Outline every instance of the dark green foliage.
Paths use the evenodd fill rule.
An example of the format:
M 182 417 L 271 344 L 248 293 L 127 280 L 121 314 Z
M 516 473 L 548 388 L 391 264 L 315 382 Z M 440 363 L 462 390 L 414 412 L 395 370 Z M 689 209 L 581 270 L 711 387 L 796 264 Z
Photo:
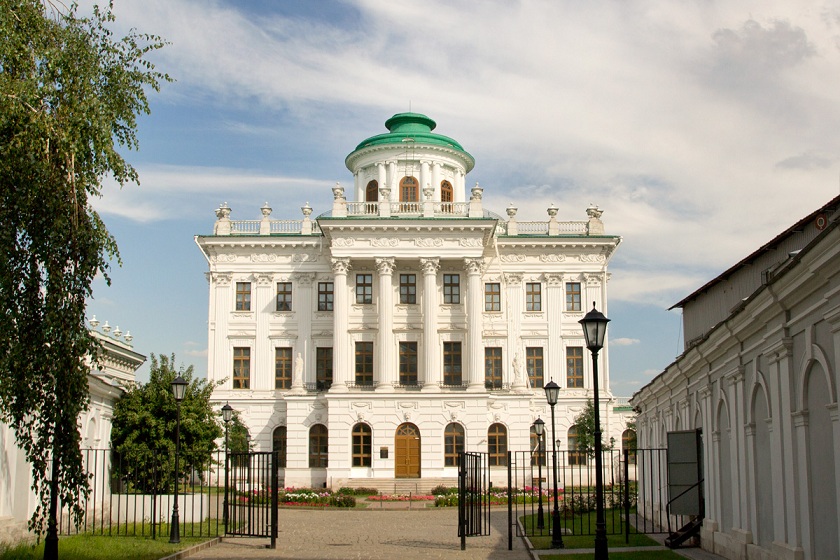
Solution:
M 575 417 L 575 424 L 578 428 L 577 439 L 577 451 L 585 452 L 587 456 L 594 457 L 595 441 L 595 410 L 593 400 L 588 399 L 584 409 L 579 415 Z M 604 444 L 604 436 L 602 430 L 601 437 L 602 449 L 607 449 L 610 447 Z
M 180 407 L 180 452 L 179 467 L 182 477 L 195 470 L 201 472 L 209 467 L 216 447 L 216 440 L 224 436 L 218 413 L 213 409 L 209 400 L 215 386 L 202 379 L 193 379 L 193 366 L 178 371 L 174 368 L 175 356 L 152 356 L 149 383 L 131 387 L 115 406 L 112 433 L 112 447 L 119 455 L 119 460 L 114 462 L 115 474 L 125 480 L 131 489 L 147 492 L 155 491 L 163 493 L 169 492 L 173 484 L 177 416 L 176 403 L 171 390 L 171 382 L 179 375 L 189 383 Z
M 334 495 L 329 497 L 329 505 L 335 507 L 349 507 L 351 508 L 356 507 L 356 499 L 354 496 L 342 495 Z
M 98 346 L 85 327 L 86 298 L 91 297 L 91 282 L 98 273 L 107 278 L 109 258 L 118 258 L 116 244 L 88 200 L 101 194 L 101 180 L 110 175 L 121 184 L 138 181 L 136 172 L 117 151 L 117 147 L 136 148 L 136 115 L 149 112 L 146 89 L 158 89 L 160 80 L 169 80 L 144 58 L 148 53 L 164 45 L 158 37 L 133 33 L 117 41 L 106 27 L 114 20 L 110 8 L 96 9 L 91 17 L 78 17 L 75 6 L 37 0 L 0 0 L 0 225 L 0 420 L 11 426 L 32 470 L 32 487 L 40 501 L 28 525 L 40 535 L 44 530 L 50 497 L 51 457 L 59 457 L 57 482 L 59 496 L 64 504 L 77 504 L 72 512 L 79 521 L 88 487 L 80 452 L 79 415 L 88 405 L 88 357 L 96 362 Z

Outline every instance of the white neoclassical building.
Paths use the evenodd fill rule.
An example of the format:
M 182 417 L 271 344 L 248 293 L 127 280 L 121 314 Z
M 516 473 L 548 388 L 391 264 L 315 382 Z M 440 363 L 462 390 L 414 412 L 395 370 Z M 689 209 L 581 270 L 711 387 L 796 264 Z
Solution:
M 819 560 L 840 558 L 840 485 L 840 417 L 837 398 L 840 364 L 840 196 L 810 214 L 674 306 L 682 308 L 686 346 L 682 355 L 631 399 L 639 412 L 637 423 L 639 448 L 665 447 L 667 432 L 701 429 L 706 514 L 701 533 L 701 546 L 729 559 L 784 560 Z M 665 503 L 647 503 L 645 509 L 664 511 Z
M 136 370 L 145 362 L 146 357 L 133 349 L 131 333 L 120 331 L 119 326 L 111 327 L 107 321 L 102 325 L 94 316 L 90 321 L 90 332 L 100 343 L 102 349 L 97 370 L 92 368 L 88 375 L 89 407 L 80 414 L 78 421 L 82 450 L 109 448 L 113 416 L 114 405 L 125 392 L 127 385 L 134 382 Z M 31 490 L 31 466 L 26 460 L 25 454 L 17 445 L 14 432 L 7 424 L 0 423 L 0 542 L 15 542 L 20 539 L 31 537 L 27 532 L 27 522 L 37 506 L 37 497 Z M 86 465 L 94 476 L 93 483 L 98 485 L 97 492 L 109 491 L 107 483 L 109 467 L 107 454 L 99 453 L 103 459 Z M 96 455 L 83 450 L 83 461 Z
M 516 207 L 506 208 L 507 220 L 483 207 L 481 187 L 467 188 L 466 176 L 474 166 L 474 159 L 457 141 L 434 132 L 435 122 L 423 114 L 401 113 L 386 121 L 388 132 L 365 139 L 345 159 L 354 181 L 348 189 L 336 183 L 332 208 L 314 218 L 308 203 L 302 207 L 303 220 L 273 220 L 267 203 L 259 220 L 230 220 L 232 209 L 222 204 L 212 234 L 195 237 L 209 265 L 209 380 L 225 380 L 213 395 L 218 406 L 227 402 L 240 412 L 258 450 L 280 449 L 285 486 L 385 485 L 402 478 L 452 482 L 455 478 L 458 451 L 488 451 L 495 484 L 506 484 L 506 450 L 528 451 L 530 427 L 537 417 L 551 417 L 542 386 L 551 378 L 563 387 L 556 413 L 560 445 L 574 444 L 573 420 L 592 396 L 591 362 L 578 322 L 593 304 L 608 313 L 607 266 L 622 238 L 605 233 L 599 208 L 580 209 L 581 221 L 557 221 L 558 208 L 549 207 L 547 222 L 518 222 Z M 605 436 L 621 441 L 630 407 L 619 407 L 609 388 L 609 354 L 605 349 L 600 370 Z

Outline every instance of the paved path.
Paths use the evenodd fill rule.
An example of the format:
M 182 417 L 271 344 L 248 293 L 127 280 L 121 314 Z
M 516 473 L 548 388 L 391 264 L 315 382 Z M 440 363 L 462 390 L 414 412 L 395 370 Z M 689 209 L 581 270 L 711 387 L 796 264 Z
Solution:
M 491 536 L 466 538 L 466 551 L 460 551 L 460 540 L 457 535 L 457 508 L 434 508 L 407 510 L 383 509 L 372 507 L 368 509 L 336 509 L 318 510 L 283 508 L 279 509 L 279 532 L 276 550 L 267 549 L 268 539 L 243 538 L 225 539 L 221 543 L 190 556 L 190 560 L 254 559 L 267 558 L 294 560 L 424 560 L 447 559 L 472 560 L 530 560 L 531 556 L 520 539 L 514 537 L 512 551 L 507 550 L 507 510 L 494 509 L 491 514 Z

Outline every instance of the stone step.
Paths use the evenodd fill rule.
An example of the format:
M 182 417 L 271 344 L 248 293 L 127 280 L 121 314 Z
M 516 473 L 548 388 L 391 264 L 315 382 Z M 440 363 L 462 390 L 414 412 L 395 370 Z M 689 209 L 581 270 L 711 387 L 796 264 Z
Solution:
M 376 488 L 379 492 L 384 494 L 407 495 L 410 493 L 417 495 L 426 495 L 430 494 L 432 489 L 440 486 L 457 487 L 457 477 L 446 477 L 444 478 L 386 478 L 370 479 L 353 479 L 346 482 L 344 486 L 352 488 Z

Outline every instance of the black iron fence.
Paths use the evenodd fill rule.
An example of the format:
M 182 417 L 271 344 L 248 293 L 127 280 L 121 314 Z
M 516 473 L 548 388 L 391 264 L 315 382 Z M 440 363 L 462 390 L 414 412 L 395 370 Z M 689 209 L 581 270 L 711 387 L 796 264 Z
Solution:
M 79 525 L 75 524 L 67 504 L 60 504 L 59 529 L 61 534 L 87 533 L 96 535 L 165 537 L 169 535 L 171 516 L 174 503 L 174 473 L 158 466 L 167 463 L 159 458 L 148 461 L 128 460 L 110 449 L 83 449 L 83 458 L 90 482 L 90 494 L 81 505 L 84 515 Z M 223 505 L 225 485 L 224 477 L 225 453 L 217 450 L 204 468 L 192 469 L 178 478 L 179 494 L 178 499 L 180 536 L 185 537 L 208 537 L 224 535 Z
M 223 517 L 225 522 L 226 534 L 242 536 L 267 537 L 271 539 L 270 549 L 276 548 L 277 528 L 277 515 L 279 491 L 278 473 L 280 452 L 252 452 L 230 453 L 228 460 L 228 489 L 224 497 L 225 508 Z
M 509 452 L 509 474 L 508 505 L 517 536 L 552 536 L 553 511 L 557 508 L 562 535 L 594 535 L 596 520 L 595 460 L 593 455 L 574 451 L 542 452 Z M 641 449 L 631 453 L 613 450 L 603 450 L 603 471 L 605 518 L 607 534 L 624 534 L 628 539 L 631 533 L 667 533 L 667 517 L 662 512 L 667 501 L 666 449 Z M 555 464 L 557 475 L 557 502 L 553 501 Z
M 470 536 L 478 536 L 489 535 L 490 530 L 489 491 L 490 490 L 488 460 L 487 453 L 463 452 L 459 454 L 459 515 L 458 534 L 461 539 L 461 550 L 465 549 L 465 537 Z

